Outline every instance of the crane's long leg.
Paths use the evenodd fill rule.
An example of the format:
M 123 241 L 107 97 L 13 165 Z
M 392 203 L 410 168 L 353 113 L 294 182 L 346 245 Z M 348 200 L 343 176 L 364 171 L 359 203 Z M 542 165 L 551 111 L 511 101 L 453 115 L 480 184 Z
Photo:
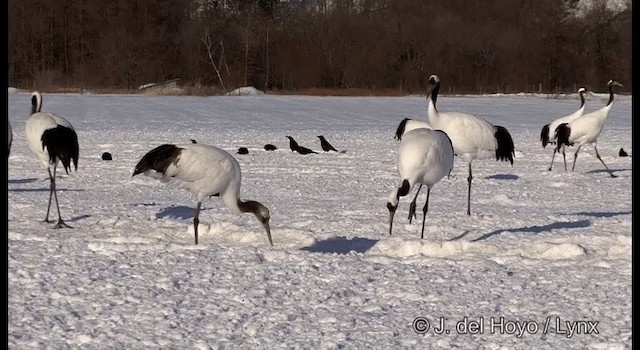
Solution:
M 468 200 L 467 215 L 470 215 L 470 199 L 471 191 L 472 175 L 471 162 L 469 162 L 469 168 L 468 183 Z
M 65 227 L 68 228 L 72 228 L 64 222 L 61 217 L 61 214 L 59 206 L 59 202 L 57 196 L 57 192 L 56 188 L 55 179 L 57 167 L 58 166 L 54 165 L 53 174 L 52 178 L 51 179 L 53 194 L 55 200 L 58 216 L 58 221 L 54 228 L 57 229 Z
M 411 223 L 413 218 L 416 218 L 416 213 L 415 215 L 416 209 L 416 204 L 417 198 L 422 186 L 422 184 L 421 183 L 414 198 L 410 205 L 409 214 L 409 218 L 408 216 L 409 222 L 410 223 Z
M 580 150 L 581 146 L 582 145 L 579 145 L 574 155 L 573 165 L 572 167 L 572 171 L 574 171 L 577 158 L 579 150 Z
M 612 177 L 614 178 L 617 177 L 617 176 L 613 174 L 613 173 L 604 162 L 600 156 L 597 149 L 596 145 L 594 143 L 594 147 L 596 154 L 597 158 L 600 160 L 607 170 L 611 176 Z
M 563 144 L 562 149 L 563 159 L 565 171 L 567 171 L 566 158 L 565 147 Z
M 426 216 L 428 209 L 428 205 L 431 188 L 428 185 L 427 190 L 427 195 L 424 207 L 423 208 L 423 217 L 422 226 L 421 239 L 425 238 L 424 237 L 424 231 Z
M 201 207 L 201 203 L 203 202 L 198 202 L 195 211 L 193 223 L 194 223 L 195 245 L 196 244 L 197 246 L 198 242 L 198 232 L 199 218 L 199 214 Z
M 48 171 L 50 183 L 50 187 L 49 198 L 46 216 L 44 221 L 48 223 L 50 222 L 48 218 L 49 216 L 52 198 L 54 190 L 54 178 L 51 173 L 51 171 L 48 167 Z
M 551 163 L 548 169 L 550 172 L 552 169 L 552 167 L 553 165 L 556 152 L 557 152 L 555 148 L 554 147 L 552 158 Z

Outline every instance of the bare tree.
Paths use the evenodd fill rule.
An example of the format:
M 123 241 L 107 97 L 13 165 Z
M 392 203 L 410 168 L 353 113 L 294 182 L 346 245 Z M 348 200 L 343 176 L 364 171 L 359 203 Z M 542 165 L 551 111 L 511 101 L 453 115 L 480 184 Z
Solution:
M 216 64 L 214 59 L 215 49 L 210 37 L 208 29 L 205 29 L 201 39 L 206 48 L 208 56 L 209 62 L 214 69 L 218 78 L 220 84 L 223 91 L 226 92 L 226 90 L 220 71 L 219 67 L 222 63 L 224 58 L 224 45 L 222 41 L 219 41 L 219 44 L 216 46 L 219 46 L 221 50 L 219 59 L 220 63 Z

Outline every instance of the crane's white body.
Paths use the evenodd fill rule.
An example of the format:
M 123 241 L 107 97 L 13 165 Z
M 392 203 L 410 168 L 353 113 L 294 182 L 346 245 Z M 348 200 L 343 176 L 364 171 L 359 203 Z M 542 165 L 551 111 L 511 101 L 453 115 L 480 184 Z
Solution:
M 578 92 L 581 99 L 581 105 L 579 109 L 572 113 L 566 116 L 558 118 L 554 120 L 548 124 L 547 140 L 554 145 L 557 137 L 556 130 L 559 125 L 565 123 L 569 123 L 575 120 L 583 115 L 586 107 L 584 99 L 584 94 L 587 90 L 583 88 L 579 88 Z
M 397 162 L 397 167 L 402 183 L 401 188 L 396 188 L 389 194 L 387 206 L 390 212 L 389 233 L 391 234 L 394 213 L 399 201 L 399 197 L 409 194 L 416 184 L 425 185 L 429 188 L 423 212 L 422 236 L 424 232 L 424 219 L 427 211 L 429 196 L 432 187 L 451 172 L 454 162 L 454 152 L 451 141 L 443 131 L 424 128 L 417 128 L 404 133 L 399 146 Z M 415 211 L 416 195 L 410 208 L 410 219 Z
M 604 124 L 609 115 L 609 113 L 612 107 L 612 103 L 600 109 L 583 115 L 568 123 L 567 125 L 571 132 L 569 136 L 569 142 L 581 146 L 586 144 L 597 143 L 597 139 L 603 129 Z
M 407 133 L 409 131 L 420 128 L 432 129 L 431 125 L 426 121 L 414 119 L 409 119 L 406 124 L 405 128 L 404 133 Z
M 236 212 L 241 212 L 238 206 L 238 200 L 240 196 L 241 172 L 240 166 L 236 159 L 227 152 L 217 147 L 201 144 L 182 144 L 175 147 L 183 149 L 177 161 L 168 166 L 164 174 L 153 170 L 148 170 L 144 174 L 183 189 L 187 190 L 195 195 L 198 203 L 213 195 L 218 194 L 226 206 Z
M 475 159 L 482 159 L 489 158 L 495 155 L 495 151 L 498 145 L 495 136 L 495 127 L 487 121 L 479 117 L 470 114 L 457 112 L 448 112 L 442 113 L 438 112 L 431 98 L 428 98 L 428 114 L 429 122 L 434 129 L 439 129 L 445 131 L 452 141 L 455 153 L 459 156 L 463 157 L 469 163 Z
M 74 130 L 73 125 L 64 118 L 51 113 L 41 112 L 37 112 L 28 117 L 25 127 L 25 133 L 29 149 L 36 155 L 43 167 L 56 166 L 58 161 L 56 158 L 55 164 L 50 162 L 49 156 L 46 147 L 43 147 L 42 140 L 42 135 L 46 130 L 55 128 L 61 126 Z
M 396 135 L 393 137 L 397 140 L 400 141 L 405 133 L 412 130 L 420 128 L 432 129 L 430 124 L 426 121 L 408 118 L 404 118 L 399 124 L 396 130 Z
M 467 214 L 470 215 L 470 200 L 472 176 L 472 160 L 493 157 L 497 160 L 510 161 L 513 165 L 514 146 L 512 138 L 506 128 L 499 126 L 495 126 L 484 119 L 471 114 L 456 112 L 439 112 L 436 107 L 436 102 L 440 85 L 440 80 L 435 74 L 428 79 L 430 87 L 427 96 L 427 107 L 428 121 L 432 128 L 444 131 L 451 140 L 455 154 L 467 160 L 469 170 L 468 183 L 468 199 Z
M 397 164 L 397 169 L 401 179 L 408 179 L 411 191 L 416 183 L 431 187 L 440 181 L 441 179 L 449 174 L 453 167 L 454 161 L 454 155 L 450 140 L 444 132 L 423 128 L 418 128 L 405 133 L 399 145 Z M 393 194 L 389 199 L 393 204 Z
M 265 229 L 270 245 L 273 245 L 269 224 L 270 214 L 268 208 L 256 201 L 244 201 L 240 200 L 241 172 L 240 165 L 232 155 L 222 149 L 208 145 L 191 143 L 179 145 L 163 144 L 145 154 L 135 167 L 133 176 L 141 173 L 160 180 L 176 187 L 185 189 L 194 194 L 197 200 L 197 204 L 194 216 L 194 231 L 195 243 L 198 244 L 198 235 L 199 213 L 203 201 L 211 196 L 219 196 L 228 208 L 238 213 L 251 212 L 256 216 Z

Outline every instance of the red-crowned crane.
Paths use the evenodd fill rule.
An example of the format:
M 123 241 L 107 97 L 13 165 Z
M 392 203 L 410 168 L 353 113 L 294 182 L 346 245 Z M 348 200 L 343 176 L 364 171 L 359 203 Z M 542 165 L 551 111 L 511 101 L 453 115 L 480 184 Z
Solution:
M 468 166 L 469 174 L 467 179 L 468 183 L 468 196 L 467 215 L 471 215 L 470 208 L 470 201 L 472 178 L 472 160 L 479 159 L 495 156 L 495 160 L 508 161 L 513 165 L 513 157 L 515 153 L 513 140 L 507 129 L 501 126 L 496 126 L 481 118 L 470 114 L 457 112 L 439 112 L 436 107 L 437 98 L 440 86 L 440 80 L 438 76 L 432 74 L 429 79 L 429 90 L 427 94 L 428 112 L 428 120 L 432 128 L 442 130 L 448 135 L 452 142 L 455 154 L 466 159 Z
M 407 195 L 413 188 L 415 184 L 427 185 L 427 195 L 423 211 L 421 238 L 424 238 L 424 230 L 429 198 L 432 187 L 452 171 L 454 160 L 454 153 L 451 141 L 445 132 L 441 130 L 433 130 L 425 128 L 417 128 L 404 134 L 399 146 L 397 165 L 397 169 L 401 179 L 401 186 L 394 189 L 388 197 L 387 208 L 390 214 L 389 219 L 389 235 L 391 235 L 394 215 L 399 203 L 399 197 Z M 409 219 L 415 214 L 415 204 L 410 208 Z
M 603 161 L 599 154 L 596 146 L 598 137 L 601 133 L 602 129 L 612 107 L 614 99 L 614 86 L 618 86 L 622 87 L 622 84 L 614 80 L 610 80 L 607 84 L 609 91 L 609 100 L 605 106 L 595 111 L 585 114 L 569 123 L 564 123 L 559 125 L 556 132 L 558 136 L 557 139 L 556 151 L 565 146 L 573 146 L 575 143 L 579 144 L 574 156 L 572 171 L 574 171 L 578 153 L 583 145 L 588 144 L 593 144 L 596 156 L 602 163 L 612 177 L 616 177 Z M 565 170 L 566 168 L 566 156 L 565 158 Z
M 581 104 L 578 110 L 569 115 L 555 119 L 550 123 L 545 125 L 542 129 L 540 138 L 543 148 L 545 148 L 547 144 L 556 144 L 557 135 L 556 132 L 557 126 L 564 123 L 568 123 L 578 118 L 583 115 L 585 108 L 585 100 L 584 95 L 587 91 L 584 87 L 580 87 L 578 91 L 581 100 Z M 555 155 L 557 152 L 554 146 L 551 163 L 548 169 L 551 172 L 554 161 Z M 565 153 L 564 147 L 562 147 L 563 157 Z M 565 172 L 566 170 L 566 161 L 565 164 Z
M 396 130 L 395 139 L 401 141 L 404 134 L 412 130 L 421 128 L 432 129 L 429 123 L 425 121 L 421 120 L 408 118 L 404 118 L 399 124 Z M 410 205 L 410 214 L 408 219 L 410 223 L 415 216 L 415 211 L 417 200 L 417 198 L 422 187 L 422 184 L 420 184 L 412 201 Z
M 49 216 L 52 196 L 54 196 L 58 215 L 58 221 L 54 228 L 71 227 L 62 220 L 57 196 L 56 185 L 56 172 L 58 163 L 61 162 L 67 175 L 71 167 L 72 161 L 77 172 L 79 153 L 79 147 L 77 134 L 72 125 L 64 118 L 54 114 L 45 112 L 41 112 L 42 102 L 42 95 L 37 91 L 32 94 L 32 107 L 31 114 L 26 123 L 25 130 L 28 146 L 35 154 L 40 162 L 48 171 L 50 182 L 49 201 L 46 216 L 44 221 L 49 223 Z
M 252 200 L 244 201 L 240 199 L 241 179 L 241 167 L 235 158 L 227 152 L 217 147 L 201 144 L 185 144 L 181 145 L 163 144 L 153 149 L 144 155 L 136 165 L 132 176 L 142 173 L 148 176 L 162 181 L 176 187 L 185 189 L 196 196 L 197 204 L 193 220 L 195 239 L 195 244 L 198 244 L 198 236 L 199 214 L 203 201 L 211 196 L 219 196 L 227 207 L 236 212 L 253 213 L 264 227 L 266 231 L 269 244 L 273 245 L 269 224 L 270 213 L 267 207 L 260 203 Z

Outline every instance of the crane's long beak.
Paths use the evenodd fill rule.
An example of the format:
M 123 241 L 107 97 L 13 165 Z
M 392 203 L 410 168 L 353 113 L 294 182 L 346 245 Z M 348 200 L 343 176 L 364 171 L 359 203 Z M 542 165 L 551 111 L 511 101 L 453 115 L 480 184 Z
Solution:
M 268 222 L 267 222 L 263 224 L 264 229 L 265 228 L 270 245 L 273 246 L 272 235 L 271 237 L 270 227 Z

